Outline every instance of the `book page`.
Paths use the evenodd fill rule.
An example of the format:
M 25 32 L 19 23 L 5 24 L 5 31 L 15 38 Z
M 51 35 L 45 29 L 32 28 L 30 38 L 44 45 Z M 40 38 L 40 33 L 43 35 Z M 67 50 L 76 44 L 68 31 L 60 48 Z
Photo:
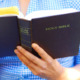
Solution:
M 35 18 L 39 18 L 51 16 L 58 15 L 71 13 L 76 12 L 78 12 L 78 10 L 70 8 L 68 9 L 56 10 L 42 10 L 33 12 L 29 14 L 25 17 L 25 19 L 30 20 Z

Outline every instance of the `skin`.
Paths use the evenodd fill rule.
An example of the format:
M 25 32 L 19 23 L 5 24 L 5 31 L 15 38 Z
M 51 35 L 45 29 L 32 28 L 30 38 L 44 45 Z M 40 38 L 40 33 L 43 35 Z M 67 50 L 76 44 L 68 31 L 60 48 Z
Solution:
M 30 2 L 30 0 L 19 0 L 20 11 L 22 12 L 25 17 L 26 15 L 26 11 L 27 13 L 28 6 Z
M 78 65 L 72 68 L 66 68 L 60 65 L 58 61 L 57 60 L 52 58 L 52 57 L 48 55 L 49 54 L 45 52 L 38 44 L 34 43 L 33 42 L 32 46 L 35 51 L 42 57 L 40 58 L 39 58 L 35 56 L 31 53 L 26 50 L 20 46 L 17 46 L 17 50 L 16 48 L 14 51 L 20 60 L 31 70 L 33 74 L 39 76 L 43 78 L 45 78 L 49 80 L 80 80 L 80 65 Z

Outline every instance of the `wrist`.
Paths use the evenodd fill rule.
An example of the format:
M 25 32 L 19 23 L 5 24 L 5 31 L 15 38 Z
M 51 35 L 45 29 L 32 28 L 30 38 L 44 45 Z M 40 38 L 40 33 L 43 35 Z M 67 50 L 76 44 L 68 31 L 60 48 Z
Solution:
M 66 68 L 62 67 L 60 71 L 61 72 L 57 72 L 59 73 L 55 76 L 57 77 L 51 77 L 47 80 L 64 80 L 62 79 L 65 72 Z
M 80 80 L 80 72 L 73 68 L 64 68 L 64 72 L 56 79 L 58 80 Z

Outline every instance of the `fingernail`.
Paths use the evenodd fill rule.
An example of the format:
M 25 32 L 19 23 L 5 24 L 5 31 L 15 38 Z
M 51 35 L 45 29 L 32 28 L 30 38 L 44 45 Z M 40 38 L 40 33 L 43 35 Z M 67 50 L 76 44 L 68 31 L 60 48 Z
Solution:
M 34 43 L 32 43 L 32 47 L 36 47 L 36 44 Z
M 17 46 L 17 49 L 21 50 L 19 49 L 23 48 L 21 46 Z
M 14 51 L 16 54 L 19 53 L 18 50 L 14 50 Z

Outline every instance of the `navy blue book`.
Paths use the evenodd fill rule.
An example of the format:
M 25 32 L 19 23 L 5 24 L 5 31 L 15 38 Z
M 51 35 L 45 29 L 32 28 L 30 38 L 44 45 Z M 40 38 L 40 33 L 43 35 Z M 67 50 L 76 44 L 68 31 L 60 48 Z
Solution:
M 37 18 L 32 19 L 31 21 L 23 19 L 20 19 L 16 16 L 10 16 L 4 17 L 0 17 L 0 57 L 11 56 L 15 56 L 14 49 L 15 49 L 17 45 L 21 45 L 22 46 L 36 56 L 41 57 L 32 49 L 31 45 L 32 43 L 36 43 L 40 45 L 48 54 L 54 58 L 58 58 L 72 56 L 77 55 L 79 50 L 80 34 L 80 12 L 72 12 L 74 13 L 69 13 L 60 15 L 50 16 L 45 17 Z
M 9 17 L 0 17 L 0 57 L 8 56 L 12 56 L 16 55 L 14 54 L 14 50 L 16 47 L 20 42 L 19 33 L 18 20 L 16 16 L 11 16 Z

